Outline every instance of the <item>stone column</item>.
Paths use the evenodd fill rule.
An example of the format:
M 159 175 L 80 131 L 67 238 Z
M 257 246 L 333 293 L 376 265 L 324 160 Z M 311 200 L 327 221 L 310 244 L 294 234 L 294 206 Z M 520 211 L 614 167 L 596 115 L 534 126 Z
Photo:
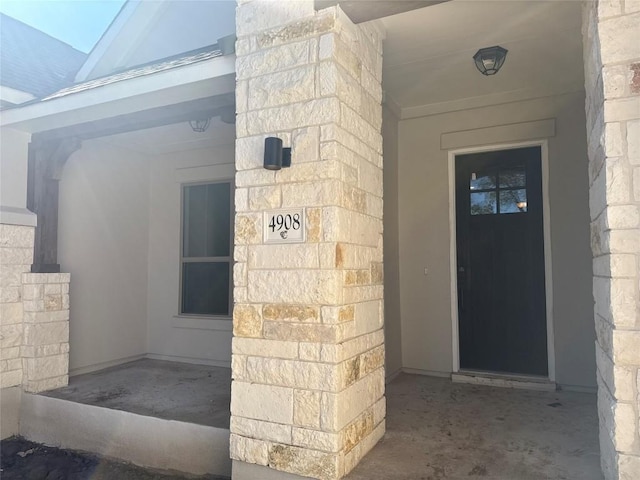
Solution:
M 25 391 L 36 393 L 68 385 L 69 335 L 69 289 L 70 273 L 25 273 L 22 277 L 23 284 L 24 336 L 22 349 L 23 365 L 23 386 Z
M 23 378 L 21 348 L 23 341 L 23 311 L 22 274 L 30 271 L 33 258 L 34 232 L 34 226 L 0 224 L 0 388 L 14 387 L 22 384 Z
M 233 478 L 298 478 L 339 479 L 351 470 L 385 433 L 382 243 L 381 35 L 372 26 L 354 26 L 338 7 L 315 13 L 312 0 L 281 2 L 239 0 L 237 12 L 237 104 L 235 256 L 231 421 L 231 456 L 234 461 Z M 282 245 L 263 243 L 263 212 L 292 207 L 306 207 L 306 242 Z M 264 137 L 279 136 L 292 150 L 292 167 L 273 172 L 263 169 Z
M 589 149 L 590 199 L 594 281 L 598 391 L 598 405 L 600 424 L 601 463 L 606 479 L 637 479 L 640 473 L 640 325 L 640 41 L 640 1 L 624 0 L 601 1 L 584 3 L 583 28 L 587 125 Z

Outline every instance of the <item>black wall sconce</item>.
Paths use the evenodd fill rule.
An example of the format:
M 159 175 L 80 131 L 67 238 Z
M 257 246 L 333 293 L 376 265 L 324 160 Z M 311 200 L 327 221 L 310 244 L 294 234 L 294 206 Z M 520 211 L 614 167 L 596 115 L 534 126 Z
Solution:
M 275 137 L 267 137 L 265 140 L 264 163 L 263 165 L 266 170 L 279 170 L 282 168 L 288 168 L 291 164 L 291 148 L 283 148 L 283 143 L 282 139 Z
M 484 75 L 493 75 L 497 73 L 504 63 L 508 50 L 498 46 L 494 46 L 492 47 L 482 48 L 472 57 L 478 70 Z

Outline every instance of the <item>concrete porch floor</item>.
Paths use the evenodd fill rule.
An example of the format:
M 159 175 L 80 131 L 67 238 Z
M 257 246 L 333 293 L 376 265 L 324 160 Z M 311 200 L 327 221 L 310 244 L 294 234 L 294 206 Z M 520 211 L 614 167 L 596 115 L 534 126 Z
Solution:
M 167 420 L 175 420 L 202 425 L 228 429 L 230 421 L 230 396 L 231 374 L 230 369 L 226 368 L 147 359 L 142 359 L 95 372 L 71 377 L 68 386 L 43 393 L 43 395 L 79 403 L 124 411 Z
M 463 479 L 540 480 L 545 479 L 602 480 L 599 462 L 598 423 L 595 394 L 568 392 L 541 392 L 451 383 L 449 379 L 402 374 L 387 386 L 387 429 L 385 437 L 363 460 L 346 479 L 351 480 L 416 480 Z

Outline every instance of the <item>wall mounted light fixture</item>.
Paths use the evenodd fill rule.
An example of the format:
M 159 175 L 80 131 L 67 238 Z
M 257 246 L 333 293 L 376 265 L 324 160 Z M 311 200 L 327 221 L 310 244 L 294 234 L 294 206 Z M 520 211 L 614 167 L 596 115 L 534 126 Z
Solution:
M 205 132 L 208 128 L 210 124 L 211 118 L 205 118 L 203 119 L 191 120 L 190 119 L 189 124 L 194 132 L 201 132 L 199 133 Z
M 505 49 L 499 46 L 489 47 L 480 49 L 473 57 L 477 69 L 483 74 L 489 76 L 497 73 L 504 63 L 508 50 Z
M 266 170 L 279 170 L 282 168 L 288 168 L 291 164 L 291 148 L 283 148 L 283 143 L 282 139 L 275 137 L 266 137 L 265 142 L 264 161 L 263 165 Z

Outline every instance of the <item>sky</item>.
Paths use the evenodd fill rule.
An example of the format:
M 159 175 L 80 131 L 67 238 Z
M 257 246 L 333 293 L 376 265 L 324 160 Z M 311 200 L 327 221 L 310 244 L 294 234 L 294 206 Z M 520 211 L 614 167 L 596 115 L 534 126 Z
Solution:
M 83 52 L 88 53 L 101 36 L 125 2 L 125 0 L 0 0 L 0 12 L 19 20 L 60 40 Z

